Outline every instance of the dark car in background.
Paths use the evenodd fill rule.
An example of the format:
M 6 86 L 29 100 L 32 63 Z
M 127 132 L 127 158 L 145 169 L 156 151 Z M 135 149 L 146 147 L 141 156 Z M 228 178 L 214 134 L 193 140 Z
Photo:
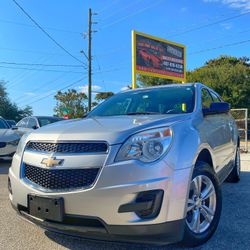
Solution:
M 16 121 L 14 120 L 5 120 L 11 129 L 12 126 L 16 126 Z
M 60 121 L 65 120 L 62 118 L 50 116 L 29 116 L 31 117 L 26 117 L 19 121 L 16 125 L 16 132 L 21 136 L 26 133 L 32 132 L 34 130 L 47 125 L 50 124 Z

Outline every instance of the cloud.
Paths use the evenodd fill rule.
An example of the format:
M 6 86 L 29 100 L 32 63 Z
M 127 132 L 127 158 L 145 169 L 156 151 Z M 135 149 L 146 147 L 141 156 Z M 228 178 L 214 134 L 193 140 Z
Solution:
M 216 2 L 221 3 L 228 6 L 232 8 L 244 10 L 250 10 L 250 0 L 204 0 L 202 1 L 207 3 Z
M 230 23 L 221 23 L 220 26 L 226 30 L 230 30 L 232 28 L 232 24 Z
M 181 13 L 187 12 L 188 8 L 187 10 L 187 7 L 182 7 L 180 10 Z
M 123 87 L 119 90 L 124 91 L 130 89 L 126 86 L 124 87 Z
M 80 91 L 86 94 L 88 93 L 88 85 L 82 85 L 84 86 L 80 86 L 77 88 L 81 90 Z M 97 91 L 101 90 L 102 87 L 97 85 L 92 85 L 92 91 Z
M 35 96 L 36 94 L 37 93 L 29 92 L 25 92 L 24 95 L 29 96 Z

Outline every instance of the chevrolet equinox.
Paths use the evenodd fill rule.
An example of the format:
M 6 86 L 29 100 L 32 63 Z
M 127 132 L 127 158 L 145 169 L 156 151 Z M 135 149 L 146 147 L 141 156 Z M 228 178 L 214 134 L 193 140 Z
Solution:
M 240 163 L 239 136 L 235 122 L 230 113 L 230 107 L 215 91 L 200 83 L 176 84 L 124 91 L 115 95 L 99 105 L 82 119 L 70 120 L 52 124 L 23 136 L 19 144 L 10 169 L 8 183 L 10 200 L 13 207 L 23 218 L 48 230 L 89 238 L 104 239 L 115 241 L 130 241 L 159 244 L 166 244 L 180 241 L 187 246 L 197 246 L 207 241 L 214 233 L 219 223 L 222 206 L 221 184 L 225 181 L 238 182 L 240 178 Z

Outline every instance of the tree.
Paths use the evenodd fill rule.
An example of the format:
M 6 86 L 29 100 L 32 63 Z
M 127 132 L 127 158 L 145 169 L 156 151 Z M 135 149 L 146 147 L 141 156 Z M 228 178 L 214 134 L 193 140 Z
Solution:
M 233 108 L 246 108 L 250 109 L 250 67 L 249 58 L 245 57 L 240 58 L 229 56 L 221 56 L 217 58 L 210 60 L 203 66 L 192 71 L 187 72 L 187 82 L 201 82 L 208 86 L 212 88 L 221 95 L 225 102 L 229 102 Z
M 68 91 L 64 92 L 58 91 L 56 95 L 55 94 L 55 98 L 57 101 L 56 108 L 55 106 L 54 110 L 57 116 L 62 117 L 67 114 L 70 119 L 75 118 L 80 118 L 84 116 L 84 115 L 87 111 L 87 97 L 85 93 L 80 93 L 73 89 L 69 89 Z
M 114 95 L 114 93 L 112 92 L 100 92 L 96 94 L 95 100 L 98 102 L 104 101 L 105 100 L 110 97 Z
M 95 99 L 92 103 L 92 108 L 94 108 L 102 102 L 110 97 L 114 95 L 114 93 L 112 92 L 100 92 L 96 94 Z
M 170 84 L 174 82 L 175 81 L 167 79 L 156 77 L 141 75 L 139 75 L 137 78 L 138 81 L 137 86 L 141 87 L 145 87 L 156 86 Z
M 27 116 L 29 116 L 33 114 L 32 109 L 30 106 L 26 106 L 24 109 L 18 108 L 18 106 L 14 103 L 11 102 L 8 96 L 8 94 L 5 87 L 4 88 L 5 83 L 4 81 L 0 81 L 0 116 L 4 117 L 5 119 L 9 119 L 13 120 L 18 121 Z

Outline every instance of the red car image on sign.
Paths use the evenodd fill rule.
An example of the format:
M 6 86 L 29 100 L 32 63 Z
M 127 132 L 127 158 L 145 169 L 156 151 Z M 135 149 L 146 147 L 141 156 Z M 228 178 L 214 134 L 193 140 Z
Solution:
M 134 33 L 135 45 L 135 69 L 137 73 L 171 79 L 176 80 L 185 81 L 185 46 L 167 41 L 157 38 L 152 37 L 141 33 L 136 32 Z

